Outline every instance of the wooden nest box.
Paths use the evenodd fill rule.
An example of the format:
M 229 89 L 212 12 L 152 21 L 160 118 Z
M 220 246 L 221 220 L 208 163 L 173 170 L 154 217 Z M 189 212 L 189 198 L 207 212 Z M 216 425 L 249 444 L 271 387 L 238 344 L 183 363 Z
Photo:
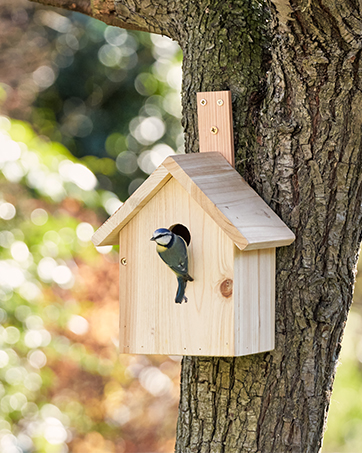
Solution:
M 120 244 L 120 353 L 221 356 L 240 356 L 274 349 L 275 314 L 275 247 L 289 245 L 294 239 L 294 235 L 282 221 L 244 180 L 219 152 L 205 152 L 196 154 L 175 155 L 167 159 L 94 234 L 93 241 L 97 246 Z M 186 287 L 187 303 L 178 304 L 174 303 L 177 286 L 176 277 L 156 253 L 154 242 L 150 241 L 153 231 L 159 228 L 169 228 L 189 242 L 189 273 L 194 279 Z

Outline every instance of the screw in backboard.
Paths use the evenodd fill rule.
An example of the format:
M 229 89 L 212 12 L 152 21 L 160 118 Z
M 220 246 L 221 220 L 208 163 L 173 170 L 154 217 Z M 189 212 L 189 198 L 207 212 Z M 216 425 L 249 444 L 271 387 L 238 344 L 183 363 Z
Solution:
M 207 104 L 207 100 L 203 98 L 203 99 L 200 100 L 200 104 L 203 106 L 205 106 Z
M 215 135 L 218 133 L 218 128 L 216 126 L 212 126 L 210 130 L 211 133 Z

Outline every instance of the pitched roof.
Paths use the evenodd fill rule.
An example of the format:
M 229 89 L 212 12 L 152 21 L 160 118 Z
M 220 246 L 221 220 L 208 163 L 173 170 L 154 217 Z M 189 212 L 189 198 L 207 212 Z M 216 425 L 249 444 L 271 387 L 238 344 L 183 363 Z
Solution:
M 168 157 L 130 197 L 94 234 L 92 240 L 96 246 L 118 244 L 118 233 L 166 183 L 171 177 L 175 178 L 185 190 L 213 219 L 219 226 L 233 241 L 240 250 L 248 250 L 266 248 L 288 245 L 294 241 L 295 237 L 293 233 L 264 201 L 245 181 L 220 153 L 215 152 L 207 153 L 183 154 Z

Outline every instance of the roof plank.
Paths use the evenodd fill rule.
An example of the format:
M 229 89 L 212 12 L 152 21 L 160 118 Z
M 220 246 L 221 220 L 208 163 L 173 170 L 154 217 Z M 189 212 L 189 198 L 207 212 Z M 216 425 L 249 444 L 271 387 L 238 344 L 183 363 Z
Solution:
M 94 245 L 112 245 L 118 243 L 118 233 L 160 189 L 173 176 L 191 196 L 233 241 L 240 250 L 250 250 L 288 245 L 294 241 L 295 237 L 293 233 L 264 201 L 245 181 L 220 153 L 215 152 L 168 156 L 163 163 L 100 228 L 96 232 L 93 237 Z
M 241 250 L 249 250 L 289 245 L 294 241 L 295 237 L 293 233 L 265 202 L 246 182 L 239 174 L 225 159 L 220 153 L 216 152 L 188 155 L 180 155 L 169 157 L 164 161 L 163 165 L 204 208 L 230 237 Z
M 112 216 L 107 219 L 93 235 L 92 240 L 95 246 L 114 245 L 118 244 L 118 233 L 166 183 L 171 178 L 171 174 L 161 165 L 125 202 Z

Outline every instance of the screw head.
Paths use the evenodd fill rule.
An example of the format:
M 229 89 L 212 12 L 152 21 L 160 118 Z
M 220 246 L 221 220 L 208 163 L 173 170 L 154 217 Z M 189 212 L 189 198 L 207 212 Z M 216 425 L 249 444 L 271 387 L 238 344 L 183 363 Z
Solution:
M 217 103 L 218 106 L 222 106 L 224 103 L 223 99 L 219 99 L 218 98 Z
M 121 257 L 120 263 L 125 266 L 127 265 L 127 260 L 124 256 L 122 259 Z
M 200 100 L 200 104 L 203 106 L 205 106 L 207 104 L 207 100 L 203 98 L 203 99 Z
M 214 135 L 216 135 L 218 132 L 218 128 L 216 126 L 212 126 L 210 130 L 210 132 Z

